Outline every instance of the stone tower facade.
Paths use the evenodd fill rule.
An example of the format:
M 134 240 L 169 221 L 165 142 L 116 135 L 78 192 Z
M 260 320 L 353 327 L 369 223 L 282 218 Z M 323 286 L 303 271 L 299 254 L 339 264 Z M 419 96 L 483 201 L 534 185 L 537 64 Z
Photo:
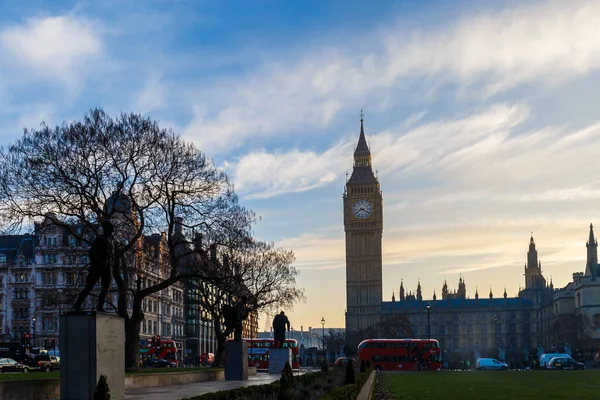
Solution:
M 354 153 L 353 173 L 346 184 L 343 200 L 346 247 L 346 293 L 347 297 L 346 320 L 346 331 L 348 335 L 355 334 L 366 328 L 374 325 L 379 319 L 381 314 L 382 294 L 382 250 L 383 210 L 382 195 L 377 177 L 373 172 L 370 152 L 365 138 L 362 114 L 359 140 Z
M 546 287 L 546 280 L 542 274 L 541 263 L 538 259 L 538 253 L 533 236 L 531 236 L 527 256 L 527 262 L 525 265 L 525 289 L 537 289 Z

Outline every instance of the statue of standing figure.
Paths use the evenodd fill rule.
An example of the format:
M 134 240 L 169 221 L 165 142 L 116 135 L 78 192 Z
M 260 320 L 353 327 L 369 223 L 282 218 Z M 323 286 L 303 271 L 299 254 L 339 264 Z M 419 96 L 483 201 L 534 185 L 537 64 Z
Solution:
M 98 297 L 97 311 L 104 312 L 104 304 L 111 280 L 111 270 L 114 260 L 114 242 L 113 238 L 114 226 L 110 221 L 106 220 L 102 222 L 103 234 L 95 238 L 89 251 L 90 266 L 86 280 L 86 285 L 79 295 L 74 305 L 75 312 L 80 312 L 82 304 L 90 293 L 97 282 L 101 279 L 101 290 Z
M 242 295 L 239 300 L 232 305 L 223 305 L 223 312 L 225 327 L 234 331 L 234 341 L 242 341 L 243 321 L 248 317 L 249 313 L 255 310 L 255 308 L 247 306 L 247 301 L 248 299 L 246 295 Z
M 272 322 L 272 326 L 274 333 L 274 347 L 279 348 L 283 347 L 285 340 L 286 325 L 288 333 L 290 330 L 290 322 L 283 310 L 280 313 L 275 316 Z

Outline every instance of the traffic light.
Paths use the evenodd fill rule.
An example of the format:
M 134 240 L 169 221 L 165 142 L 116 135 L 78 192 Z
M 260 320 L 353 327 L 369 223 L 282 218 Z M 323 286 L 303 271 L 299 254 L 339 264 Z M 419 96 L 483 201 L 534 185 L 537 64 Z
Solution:
M 160 347 L 161 344 L 160 339 L 161 341 L 160 336 L 156 336 L 156 347 Z
M 30 334 L 26 333 L 28 334 L 25 334 L 25 343 L 28 347 L 30 344 L 30 338 L 31 340 Z
M 55 349 L 55 341 L 54 339 L 51 339 L 47 340 L 47 343 L 46 348 L 49 349 Z

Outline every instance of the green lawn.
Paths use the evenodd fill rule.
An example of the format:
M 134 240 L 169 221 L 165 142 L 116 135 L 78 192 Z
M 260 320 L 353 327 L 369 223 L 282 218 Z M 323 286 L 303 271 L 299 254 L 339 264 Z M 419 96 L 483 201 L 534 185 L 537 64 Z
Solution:
M 25 380 L 48 379 L 55 379 L 59 378 L 59 372 L 31 372 L 27 373 L 8 373 L 0 374 L 0 381 L 15 380 Z
M 581 371 L 453 371 L 414 373 L 384 373 L 384 384 L 392 399 L 447 399 L 451 400 L 462 399 L 545 399 L 600 399 L 600 370 L 587 370 Z

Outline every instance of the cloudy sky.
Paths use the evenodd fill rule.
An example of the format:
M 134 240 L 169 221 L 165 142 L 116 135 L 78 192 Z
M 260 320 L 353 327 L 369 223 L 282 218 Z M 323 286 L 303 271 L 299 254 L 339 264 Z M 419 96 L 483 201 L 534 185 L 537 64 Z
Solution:
M 454 289 L 462 273 L 470 297 L 476 292 L 515 295 L 524 281 L 522 275 L 530 233 L 534 234 L 545 274 L 557 286 L 565 286 L 573 272 L 584 271 L 589 222 L 600 224 L 598 159 L 600 152 L 600 1 L 568 1 L 375 1 L 176 1 L 110 0 L 98 1 L 0 1 L 0 145 L 7 145 L 21 135 L 23 127 L 36 128 L 43 120 L 52 125 L 81 118 L 88 109 L 99 106 L 113 114 L 123 111 L 143 112 L 180 133 L 231 173 L 243 202 L 262 216 L 256 235 L 296 251 L 299 282 L 308 299 L 289 312 L 295 329 L 319 326 L 323 316 L 327 326 L 344 326 L 345 286 L 342 198 L 346 172 L 352 168 L 352 152 L 358 138 L 360 109 L 365 111 L 365 128 L 384 195 L 384 296 L 388 300 L 401 283 L 413 291 L 420 279 L 426 298 L 439 291 L 445 278 Z

